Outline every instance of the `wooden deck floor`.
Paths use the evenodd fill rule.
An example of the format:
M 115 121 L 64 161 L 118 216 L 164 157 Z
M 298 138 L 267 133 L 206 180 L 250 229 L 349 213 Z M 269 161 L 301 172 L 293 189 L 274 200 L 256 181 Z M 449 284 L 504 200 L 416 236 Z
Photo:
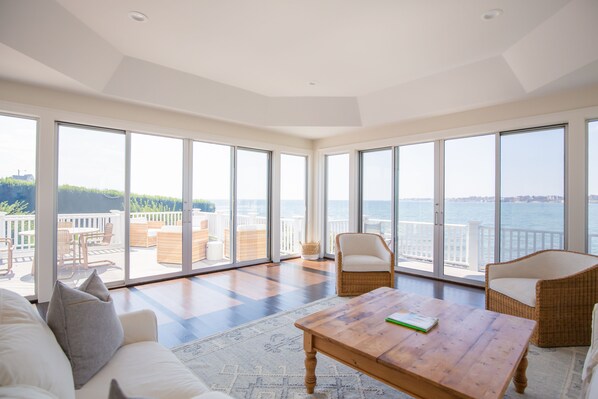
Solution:
M 296 259 L 275 264 L 267 264 L 143 285 L 112 290 L 111 293 L 118 313 L 148 308 L 153 310 L 157 315 L 159 327 L 159 341 L 169 348 L 223 331 L 242 324 L 279 312 L 292 309 L 316 300 L 335 295 L 335 274 L 333 261 L 304 261 Z M 402 290 L 479 307 L 484 307 L 484 291 L 480 289 L 418 277 L 397 274 L 397 288 Z

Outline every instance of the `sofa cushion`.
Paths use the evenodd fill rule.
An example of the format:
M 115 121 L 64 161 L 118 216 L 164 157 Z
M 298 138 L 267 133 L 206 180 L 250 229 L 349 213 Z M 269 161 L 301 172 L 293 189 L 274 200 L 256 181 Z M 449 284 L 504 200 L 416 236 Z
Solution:
M 159 399 L 188 399 L 208 391 L 208 389 L 189 369 L 185 367 L 171 351 L 156 342 L 145 341 L 123 346 L 119 349 L 108 363 L 86 384 L 80 389 L 76 391 L 76 398 L 81 399 L 104 399 L 108 397 L 110 383 L 112 379 L 117 379 L 120 387 L 129 395 Z
M 536 301 L 536 283 L 540 280 L 529 278 L 500 278 L 489 281 L 489 288 L 493 290 L 508 296 L 522 303 L 531 307 L 535 307 Z
M 390 272 L 390 264 L 389 262 L 377 257 L 368 255 L 347 255 L 342 257 L 342 270 L 348 272 Z
M 0 387 L 0 399 L 61 399 L 55 395 L 43 389 L 29 385 L 12 385 L 5 387 Z
M 52 332 L 29 302 L 18 294 L 0 288 L 0 386 L 4 386 L 24 384 L 38 387 L 47 391 L 62 399 L 73 399 L 75 395 L 71 368 L 68 360 L 55 338 Z
M 53 294 L 48 308 L 47 317 L 48 324 L 54 333 L 58 342 L 69 359 L 71 364 L 75 388 L 79 388 L 83 385 L 108 362 L 118 348 L 124 343 L 124 332 L 115 310 L 108 291 L 95 270 L 88 279 L 77 289 L 72 288 L 59 281 L 56 282 Z
M 37 387 L 28 385 L 15 385 L 13 386 L 6 386 L 0 387 L 0 399 L 59 399 L 57 396 L 47 391 Z
M 112 379 L 110 386 L 109 392 L 108 399 L 144 399 L 140 397 L 134 397 L 125 395 L 125 394 L 120 387 L 117 381 L 118 380 Z

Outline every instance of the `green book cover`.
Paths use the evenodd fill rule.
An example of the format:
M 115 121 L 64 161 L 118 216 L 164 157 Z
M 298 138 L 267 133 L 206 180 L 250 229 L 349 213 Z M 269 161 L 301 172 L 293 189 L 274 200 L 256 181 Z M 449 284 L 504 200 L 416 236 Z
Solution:
M 398 312 L 392 314 L 385 319 L 388 322 L 392 323 L 417 330 L 417 331 L 426 332 L 430 331 L 438 322 L 438 318 L 431 317 L 420 315 L 415 313 L 403 312 Z

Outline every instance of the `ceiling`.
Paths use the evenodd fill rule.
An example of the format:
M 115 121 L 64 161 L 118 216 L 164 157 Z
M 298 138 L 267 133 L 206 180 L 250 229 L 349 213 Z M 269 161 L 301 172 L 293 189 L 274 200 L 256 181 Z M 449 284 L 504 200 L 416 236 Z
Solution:
M 26 82 L 134 102 L 286 132 L 309 138 L 318 138 L 356 129 L 487 106 L 598 83 L 598 47 L 593 43 L 598 35 L 598 0 L 425 0 L 257 0 L 252 2 L 192 0 L 25 0 L 0 0 L 0 78 Z M 149 16 L 147 22 L 134 22 L 128 12 L 137 10 Z M 482 14 L 498 7 L 504 12 L 496 18 L 484 21 Z

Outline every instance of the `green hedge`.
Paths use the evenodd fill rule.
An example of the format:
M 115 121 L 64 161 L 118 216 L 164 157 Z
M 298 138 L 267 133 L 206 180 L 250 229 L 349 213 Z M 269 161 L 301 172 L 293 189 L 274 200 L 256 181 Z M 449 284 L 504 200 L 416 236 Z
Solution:
M 68 185 L 61 185 L 58 191 L 58 213 L 62 214 L 75 213 L 103 213 L 113 210 L 123 209 L 123 193 L 115 190 L 100 190 Z M 35 208 L 35 184 L 31 182 L 21 181 L 3 177 L 0 181 L 0 203 L 6 201 L 7 205 L 19 201 L 26 204 L 23 211 L 27 213 L 33 212 Z M 131 194 L 130 212 L 167 211 L 182 211 L 182 200 L 170 197 Z M 193 200 L 193 208 L 199 208 L 203 211 L 210 212 L 215 211 L 215 203 L 205 200 Z

